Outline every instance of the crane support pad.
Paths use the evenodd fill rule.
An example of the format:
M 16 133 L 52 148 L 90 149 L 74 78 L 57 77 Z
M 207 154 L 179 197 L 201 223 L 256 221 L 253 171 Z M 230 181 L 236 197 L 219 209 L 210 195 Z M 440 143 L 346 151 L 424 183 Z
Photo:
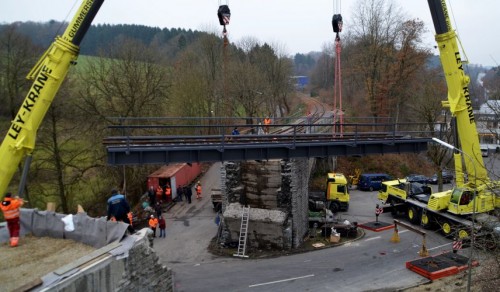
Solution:
M 457 254 L 451 252 L 448 252 L 433 256 L 428 257 L 406 262 L 406 268 L 414 272 L 431 280 L 435 280 L 441 278 L 453 275 L 465 270 L 468 268 L 468 257 Z M 472 264 L 475 267 L 479 265 L 478 261 L 473 261 Z
M 378 221 L 370 221 L 372 222 L 368 222 L 361 224 L 359 224 L 358 227 L 368 230 L 376 232 L 384 231 L 387 230 L 392 229 L 394 228 L 394 224 Z

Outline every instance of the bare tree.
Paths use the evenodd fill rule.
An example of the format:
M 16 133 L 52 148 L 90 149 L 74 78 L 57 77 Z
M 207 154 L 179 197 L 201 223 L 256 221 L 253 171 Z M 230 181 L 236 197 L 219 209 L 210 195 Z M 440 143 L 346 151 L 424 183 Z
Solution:
M 231 93 L 234 97 L 234 104 L 233 112 L 238 115 L 251 118 L 255 117 L 262 113 L 262 109 L 268 98 L 268 84 L 265 79 L 265 76 L 262 74 L 257 65 L 253 64 L 247 60 L 234 63 L 231 67 L 230 81 L 231 85 Z M 240 105 L 244 111 L 240 111 L 237 109 Z M 253 123 L 250 120 L 246 123 Z
M 269 85 L 268 85 L 270 96 L 267 100 L 268 111 L 273 112 L 278 108 L 280 116 L 283 116 L 290 111 L 290 106 L 287 98 L 292 89 L 289 80 L 290 77 L 293 73 L 293 64 L 291 59 L 287 55 L 283 46 L 278 44 L 270 45 L 266 43 L 261 46 L 254 47 L 252 54 L 255 59 L 254 62 L 265 77 Z
M 115 121 L 110 121 L 107 117 L 130 117 L 155 116 L 164 114 L 168 108 L 170 82 L 170 73 L 167 67 L 162 65 L 162 59 L 155 48 L 145 46 L 141 42 L 131 39 L 125 38 L 113 44 L 97 58 L 90 59 L 86 67 L 80 72 L 81 88 L 79 95 L 82 102 L 80 108 L 85 112 L 99 118 L 95 120 L 117 123 Z
M 487 93 L 486 93 L 489 100 L 500 100 L 500 65 L 489 70 L 483 78 L 483 82 L 484 88 L 485 88 Z
M 35 46 L 29 38 L 19 33 L 15 24 L 11 24 L 0 31 L 0 104 L 3 104 L 0 108 L 0 116 L 8 116 L 9 120 L 13 120 L 32 82 L 26 79 L 27 74 L 36 63 L 37 58 L 41 55 L 42 51 L 38 46 Z M 24 195 L 28 202 L 31 200 L 27 185 L 23 191 Z M 22 171 L 21 164 L 18 167 L 20 174 Z
M 146 46 L 137 40 L 126 38 L 120 38 L 106 50 L 102 52 L 100 57 L 90 59 L 79 74 L 78 107 L 87 118 L 84 125 L 88 127 L 87 133 L 92 135 L 94 141 L 101 141 L 107 132 L 102 130 L 109 124 L 120 124 L 120 119 L 112 119 L 108 117 L 119 117 L 123 118 L 132 117 L 166 116 L 170 105 L 171 70 L 164 63 L 156 47 Z M 112 183 L 116 187 L 124 187 L 126 182 L 127 190 L 138 196 L 143 188 L 143 182 L 148 170 L 148 167 L 130 168 L 110 168 L 110 176 L 117 180 L 121 177 L 121 183 Z M 141 129 L 142 134 L 151 133 L 147 130 Z M 105 157 L 100 147 L 100 157 Z M 107 186 L 108 195 L 112 186 Z M 132 130 L 127 134 L 136 134 Z M 99 189 L 99 194 L 105 191 Z
M 79 116 L 75 100 L 71 93 L 70 88 L 72 83 L 68 78 L 58 92 L 58 97 L 53 102 L 39 131 L 37 147 L 35 151 L 35 158 L 32 164 L 31 187 L 34 193 L 32 197 L 39 207 L 43 207 L 46 202 L 58 202 L 61 209 L 66 214 L 75 210 L 77 204 L 83 204 L 88 195 L 84 193 L 85 185 L 91 178 L 88 173 L 93 169 L 105 167 L 102 157 L 97 155 L 95 141 L 87 136 L 84 125 L 87 118 Z
M 194 117 L 219 117 L 227 115 L 231 115 L 229 104 L 224 87 L 227 77 L 223 66 L 226 61 L 223 60 L 223 40 L 213 34 L 204 36 L 184 50 L 180 55 L 174 67 L 173 85 L 172 90 L 172 105 L 171 114 L 175 116 Z M 208 119 L 206 125 L 211 125 L 214 119 Z
M 334 80 L 334 49 L 333 44 L 324 44 L 322 50 L 321 54 L 319 58 L 316 63 L 316 65 L 313 70 L 311 78 L 311 83 L 314 84 L 320 88 L 325 89 L 332 89 Z
M 0 99 L 2 106 L 0 110 L 0 114 L 9 114 L 10 118 L 14 119 L 18 109 L 31 82 L 26 80 L 26 76 L 30 70 L 35 64 L 37 59 L 41 54 L 42 50 L 33 44 L 29 38 L 18 33 L 15 24 L 13 24 L 4 28 L 0 33 Z
M 395 48 L 396 42 L 401 31 L 403 22 L 401 13 L 392 2 L 387 2 L 384 0 L 370 0 L 366 1 L 357 1 L 356 4 L 357 9 L 353 17 L 352 35 L 353 39 L 357 44 L 358 49 L 355 55 L 353 55 L 357 70 L 356 71 L 363 76 L 366 99 L 369 106 L 369 110 L 376 123 L 377 117 L 387 115 L 387 111 L 385 95 L 381 89 L 382 85 L 386 82 L 383 77 L 388 66 L 388 63 L 393 61 L 392 58 Z
M 411 87 L 413 94 L 407 97 L 414 102 L 408 103 L 407 111 L 412 113 L 410 122 L 423 123 L 424 127 L 422 130 L 428 131 L 432 137 L 436 137 L 445 141 L 452 143 L 453 140 L 451 126 L 451 116 L 447 111 L 449 110 L 442 108 L 441 101 L 446 99 L 447 93 L 447 89 L 441 67 L 432 69 L 426 68 L 420 68 L 415 77 L 414 83 L 420 85 Z M 445 148 L 439 145 L 430 145 L 428 153 L 427 153 L 437 170 L 438 180 L 438 190 L 443 191 L 442 171 L 448 168 L 452 168 L 453 159 L 450 152 Z
M 426 79 L 416 82 L 420 73 L 426 75 L 425 70 L 422 70 L 429 56 L 428 50 L 420 48 L 422 34 L 425 32 L 423 21 L 413 20 L 408 20 L 403 23 L 397 37 L 393 54 L 388 57 L 392 60 L 386 63 L 386 68 L 382 77 L 380 88 L 381 99 L 387 100 L 387 107 L 389 110 L 389 116 L 393 117 L 396 124 L 401 120 L 401 116 L 405 116 L 411 113 L 406 105 L 416 101 L 412 98 L 416 88 L 421 87 L 425 87 L 429 81 Z

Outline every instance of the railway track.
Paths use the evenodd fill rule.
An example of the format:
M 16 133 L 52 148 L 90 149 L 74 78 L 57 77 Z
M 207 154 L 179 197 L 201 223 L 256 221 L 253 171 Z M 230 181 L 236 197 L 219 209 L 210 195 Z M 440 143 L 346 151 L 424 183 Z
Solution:
M 159 146 L 197 145 L 218 144 L 257 144 L 280 143 L 303 143 L 326 142 L 330 141 L 335 142 L 355 142 L 358 140 L 378 140 L 376 141 L 385 140 L 390 141 L 396 139 L 404 139 L 406 135 L 394 135 L 390 133 L 344 133 L 343 137 L 333 137 L 332 134 L 321 133 L 305 134 L 290 134 L 285 132 L 265 135 L 239 135 L 233 136 L 229 135 L 217 136 L 153 136 L 118 136 L 105 138 L 103 142 L 104 146 L 128 146 L 133 145 L 150 146 L 154 147 Z

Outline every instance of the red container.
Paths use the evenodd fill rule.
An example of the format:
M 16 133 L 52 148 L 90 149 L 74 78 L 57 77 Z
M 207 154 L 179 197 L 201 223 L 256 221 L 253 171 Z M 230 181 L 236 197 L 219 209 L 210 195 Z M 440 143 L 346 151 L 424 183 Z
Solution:
M 164 190 L 167 184 L 171 185 L 172 193 L 172 197 L 166 200 L 171 200 L 177 197 L 177 186 L 183 186 L 187 184 L 192 184 L 195 179 L 199 176 L 201 172 L 201 168 L 199 163 L 194 163 L 190 164 L 184 163 L 176 163 L 163 166 L 148 176 L 147 186 L 148 190 L 152 185 L 155 191 L 159 184 Z

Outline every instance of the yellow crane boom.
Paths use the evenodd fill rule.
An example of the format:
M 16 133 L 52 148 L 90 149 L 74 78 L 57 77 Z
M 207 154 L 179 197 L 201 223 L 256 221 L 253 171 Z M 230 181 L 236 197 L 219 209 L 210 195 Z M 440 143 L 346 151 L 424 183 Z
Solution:
M 71 64 L 75 62 L 79 53 L 79 45 L 87 31 L 104 0 L 84 0 L 80 7 L 62 36 L 56 38 L 55 40 L 33 68 L 28 75 L 28 79 L 33 80 L 33 83 L 10 127 L 0 147 L 0 194 L 4 195 L 19 164 L 24 157 L 31 154 L 35 146 L 36 134 L 43 119 L 61 85 L 65 78 Z

